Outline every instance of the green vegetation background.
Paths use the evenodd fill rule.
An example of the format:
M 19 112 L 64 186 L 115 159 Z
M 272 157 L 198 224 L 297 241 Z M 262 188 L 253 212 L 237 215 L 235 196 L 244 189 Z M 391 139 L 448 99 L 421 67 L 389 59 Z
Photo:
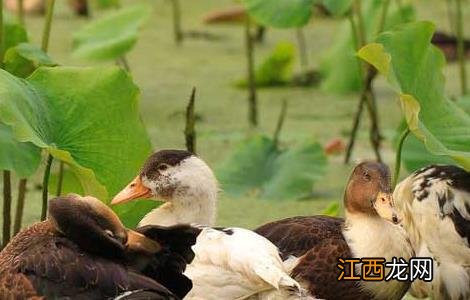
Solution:
M 198 153 L 215 169 L 226 159 L 232 148 L 248 133 L 246 91 L 234 87 L 234 82 L 245 75 L 244 37 L 242 25 L 203 25 L 202 18 L 209 11 L 234 5 L 233 0 L 213 0 L 181 1 L 184 30 L 206 31 L 221 38 L 214 41 L 199 39 L 186 39 L 180 47 L 175 45 L 172 34 L 171 5 L 167 0 L 149 1 L 126 0 L 123 5 L 134 3 L 149 3 L 154 7 L 151 17 L 142 30 L 138 43 L 128 57 L 133 76 L 141 91 L 141 113 L 148 130 L 154 149 L 171 148 L 184 148 L 184 109 L 192 87 L 197 86 L 197 112 L 201 119 L 197 124 L 198 138 Z M 282 145 L 299 143 L 313 136 L 323 144 L 339 136 L 346 142 L 358 98 L 357 94 L 341 95 L 327 94 L 315 88 L 287 88 L 261 89 L 259 93 L 260 130 L 269 134 L 273 132 L 283 98 L 289 102 L 288 112 L 281 138 Z M 219 225 L 241 226 L 251 228 L 269 221 L 289 216 L 321 213 L 332 201 L 341 201 L 344 186 L 351 167 L 342 165 L 343 156 L 330 156 L 327 175 L 316 184 L 312 200 L 274 202 L 248 197 L 241 199 L 231 199 L 221 191 L 218 218 Z M 86 23 L 87 19 L 74 17 L 64 1 L 58 1 L 53 22 L 49 53 L 59 64 L 74 65 L 86 65 L 90 62 L 76 60 L 71 57 L 72 34 Z M 396 95 L 381 78 L 375 82 L 377 94 L 382 132 L 385 138 L 383 151 L 386 162 L 392 167 L 394 153 L 391 143 L 402 115 Z M 341 23 L 336 20 L 316 17 L 304 30 L 307 40 L 309 58 L 312 67 L 317 67 L 321 57 L 333 43 Z M 443 0 L 416 0 L 417 18 L 433 21 L 439 30 L 450 31 Z M 256 46 L 256 58 L 257 64 L 271 52 L 279 41 L 296 41 L 294 30 L 275 30 L 269 29 L 265 43 Z M 41 181 L 39 175 L 29 184 L 24 221 L 25 225 L 38 221 L 40 213 L 40 190 L 33 186 Z M 374 158 L 368 139 L 368 121 L 364 117 L 353 158 L 357 160 Z M 446 88 L 451 96 L 459 93 L 457 66 L 451 64 L 445 71 L 447 82 Z M 39 44 L 43 22 L 43 17 L 27 17 L 26 24 L 33 42 Z M 463 20 L 470 20 L 470 11 L 467 6 Z M 297 59 L 295 69 L 299 71 L 300 67 Z M 94 12 L 94 17 L 99 16 L 101 12 Z

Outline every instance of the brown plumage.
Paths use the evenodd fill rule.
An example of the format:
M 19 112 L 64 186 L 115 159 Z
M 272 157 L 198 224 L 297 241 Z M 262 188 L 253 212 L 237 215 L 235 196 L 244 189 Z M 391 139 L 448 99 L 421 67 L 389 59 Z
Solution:
M 391 191 L 388 168 L 382 164 L 368 162 L 357 165 L 350 178 L 345 194 L 346 219 L 323 216 L 310 216 L 290 218 L 266 224 L 257 229 L 256 232 L 266 237 L 278 247 L 284 259 L 293 256 L 301 258 L 290 275 L 308 289 L 311 295 L 323 299 L 372 299 L 376 297 L 380 299 L 400 299 L 407 291 L 409 284 L 403 284 L 395 296 L 379 297 L 375 294 L 373 289 L 364 288 L 361 281 L 337 281 L 340 271 L 338 267 L 338 258 L 351 258 L 360 257 L 363 252 L 355 253 L 350 246 L 354 243 L 362 243 L 352 232 L 350 237 L 346 239 L 345 234 L 350 228 L 363 226 L 361 219 L 370 220 L 372 222 L 363 224 L 378 224 L 384 228 L 390 226 L 399 227 L 391 224 L 400 221 L 393 208 L 393 201 L 390 196 Z M 402 253 L 392 253 L 398 257 Z
M 88 197 L 69 196 L 51 200 L 49 211 L 50 216 L 48 220 L 34 225 L 18 234 L 0 254 L 0 299 L 54 299 L 64 297 L 72 299 L 104 299 L 116 297 L 128 291 L 145 290 L 147 294 L 153 294 L 152 299 L 180 299 L 191 289 L 191 282 L 181 274 L 184 270 L 186 264 L 191 261 L 194 255 L 189 248 L 195 241 L 199 230 L 188 226 L 177 226 L 168 229 L 157 226 L 152 230 L 158 233 L 149 238 L 124 228 L 115 214 L 98 200 Z M 174 281 L 172 287 L 168 288 L 147 276 L 148 269 L 158 270 L 162 274 L 166 268 Z M 174 243 L 165 235 L 176 235 L 186 240 Z
M 342 233 L 342 229 L 345 223 L 343 219 L 325 216 L 307 216 L 303 217 L 294 217 L 266 224 L 256 230 L 257 233 L 266 237 L 280 249 L 283 259 L 287 259 L 289 256 L 302 257 L 301 261 L 295 267 L 292 272 L 292 277 L 302 283 L 305 283 L 309 291 L 317 297 L 328 299 L 371 299 L 371 295 L 361 290 L 357 282 L 351 281 L 338 281 L 337 279 L 339 272 L 338 265 L 338 258 L 349 258 L 353 257 L 350 249 Z

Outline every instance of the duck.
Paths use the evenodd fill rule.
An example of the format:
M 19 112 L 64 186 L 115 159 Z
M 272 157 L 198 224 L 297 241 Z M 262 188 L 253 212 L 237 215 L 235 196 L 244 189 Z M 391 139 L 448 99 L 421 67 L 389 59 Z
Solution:
M 189 279 L 181 281 L 183 286 L 178 289 L 176 283 L 180 278 L 174 277 L 175 282 L 168 288 L 154 279 L 155 269 L 164 268 L 171 274 L 183 271 L 184 267 L 194 256 L 191 249 L 200 230 L 189 226 L 178 226 L 171 228 L 155 227 L 145 228 L 140 232 L 126 229 L 115 213 L 101 201 L 91 196 L 82 197 L 73 194 L 52 199 L 48 203 L 48 220 L 35 224 L 19 233 L 15 237 L 0 253 L 0 299 L 55 299 L 59 298 L 78 299 L 110 299 L 133 292 L 144 291 L 154 299 L 181 299 L 189 290 L 188 283 Z M 174 245 L 167 239 L 166 235 L 188 238 Z M 151 238 L 147 237 L 146 233 L 152 233 Z M 124 299 L 138 299 L 130 297 Z
M 397 208 L 403 217 L 403 226 L 409 234 L 412 245 L 418 257 L 428 257 L 433 259 L 433 281 L 426 281 L 418 280 L 413 282 L 410 291 L 412 295 L 418 298 L 430 297 L 436 299 L 447 299 L 451 300 L 470 299 L 470 172 L 454 165 L 429 165 L 414 172 L 398 184 L 394 191 L 394 196 Z
M 184 273 L 193 281 L 193 288 L 184 299 L 286 299 L 309 299 L 296 281 L 288 275 L 292 261 L 284 262 L 281 258 L 277 247 L 264 237 L 250 230 L 236 227 L 213 227 L 215 223 L 219 188 L 214 174 L 209 166 L 199 157 L 188 151 L 175 149 L 165 149 L 154 153 L 145 162 L 138 175 L 120 192 L 111 200 L 113 205 L 144 198 L 165 201 L 162 205 L 151 211 L 140 221 L 139 226 L 187 224 L 197 224 L 202 229 L 193 248 L 195 258 Z
M 390 173 L 388 167 L 380 162 L 367 161 L 358 164 L 352 171 L 345 190 L 344 196 L 345 218 L 322 216 L 299 216 L 271 222 L 261 226 L 254 231 L 267 238 L 278 247 L 284 258 L 290 256 L 299 258 L 290 275 L 309 291 L 311 295 L 324 299 L 401 299 L 409 288 L 410 282 L 393 280 L 387 281 L 367 281 L 361 280 L 341 281 L 341 270 L 338 266 L 340 259 L 357 258 L 384 258 L 388 263 L 395 258 L 402 258 L 407 261 L 415 255 L 409 238 L 404 228 L 400 226 L 401 218 L 394 205 L 390 180 Z M 360 267 L 355 270 L 360 274 Z

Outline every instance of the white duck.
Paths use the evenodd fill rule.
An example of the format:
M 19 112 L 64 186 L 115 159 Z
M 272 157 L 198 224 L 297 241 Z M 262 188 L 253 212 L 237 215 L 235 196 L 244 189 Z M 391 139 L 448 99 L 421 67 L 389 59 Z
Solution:
M 411 294 L 416 297 L 431 297 L 435 299 L 448 299 L 453 300 L 470 299 L 470 173 L 456 166 L 444 165 L 432 165 L 417 171 L 401 182 L 394 191 L 394 197 L 396 204 L 404 219 L 403 224 L 410 236 L 412 245 L 418 257 L 430 257 L 434 259 L 433 278 L 432 282 L 416 281 L 411 286 Z
M 184 299 L 311 299 L 304 296 L 299 284 L 289 276 L 291 261 L 283 263 L 276 246 L 263 237 L 252 231 L 240 228 L 211 228 L 215 222 L 217 204 L 218 184 L 213 172 L 204 161 L 189 152 L 181 150 L 162 150 L 150 156 L 137 177 L 113 199 L 112 204 L 121 203 L 140 198 L 151 198 L 162 199 L 167 202 L 147 214 L 138 225 L 162 225 L 166 226 L 183 223 L 200 224 L 203 228 L 193 249 L 197 255 L 184 274 L 193 281 L 193 289 Z

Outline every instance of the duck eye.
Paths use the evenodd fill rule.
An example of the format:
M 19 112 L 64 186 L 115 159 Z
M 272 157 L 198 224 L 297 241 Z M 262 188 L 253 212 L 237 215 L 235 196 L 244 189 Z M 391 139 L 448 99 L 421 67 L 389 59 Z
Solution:
M 371 179 L 371 177 L 369 173 L 365 172 L 363 175 L 363 176 L 366 181 L 370 181 Z
M 162 164 L 158 165 L 157 169 L 160 171 L 163 171 L 168 169 L 168 165 L 166 164 Z

